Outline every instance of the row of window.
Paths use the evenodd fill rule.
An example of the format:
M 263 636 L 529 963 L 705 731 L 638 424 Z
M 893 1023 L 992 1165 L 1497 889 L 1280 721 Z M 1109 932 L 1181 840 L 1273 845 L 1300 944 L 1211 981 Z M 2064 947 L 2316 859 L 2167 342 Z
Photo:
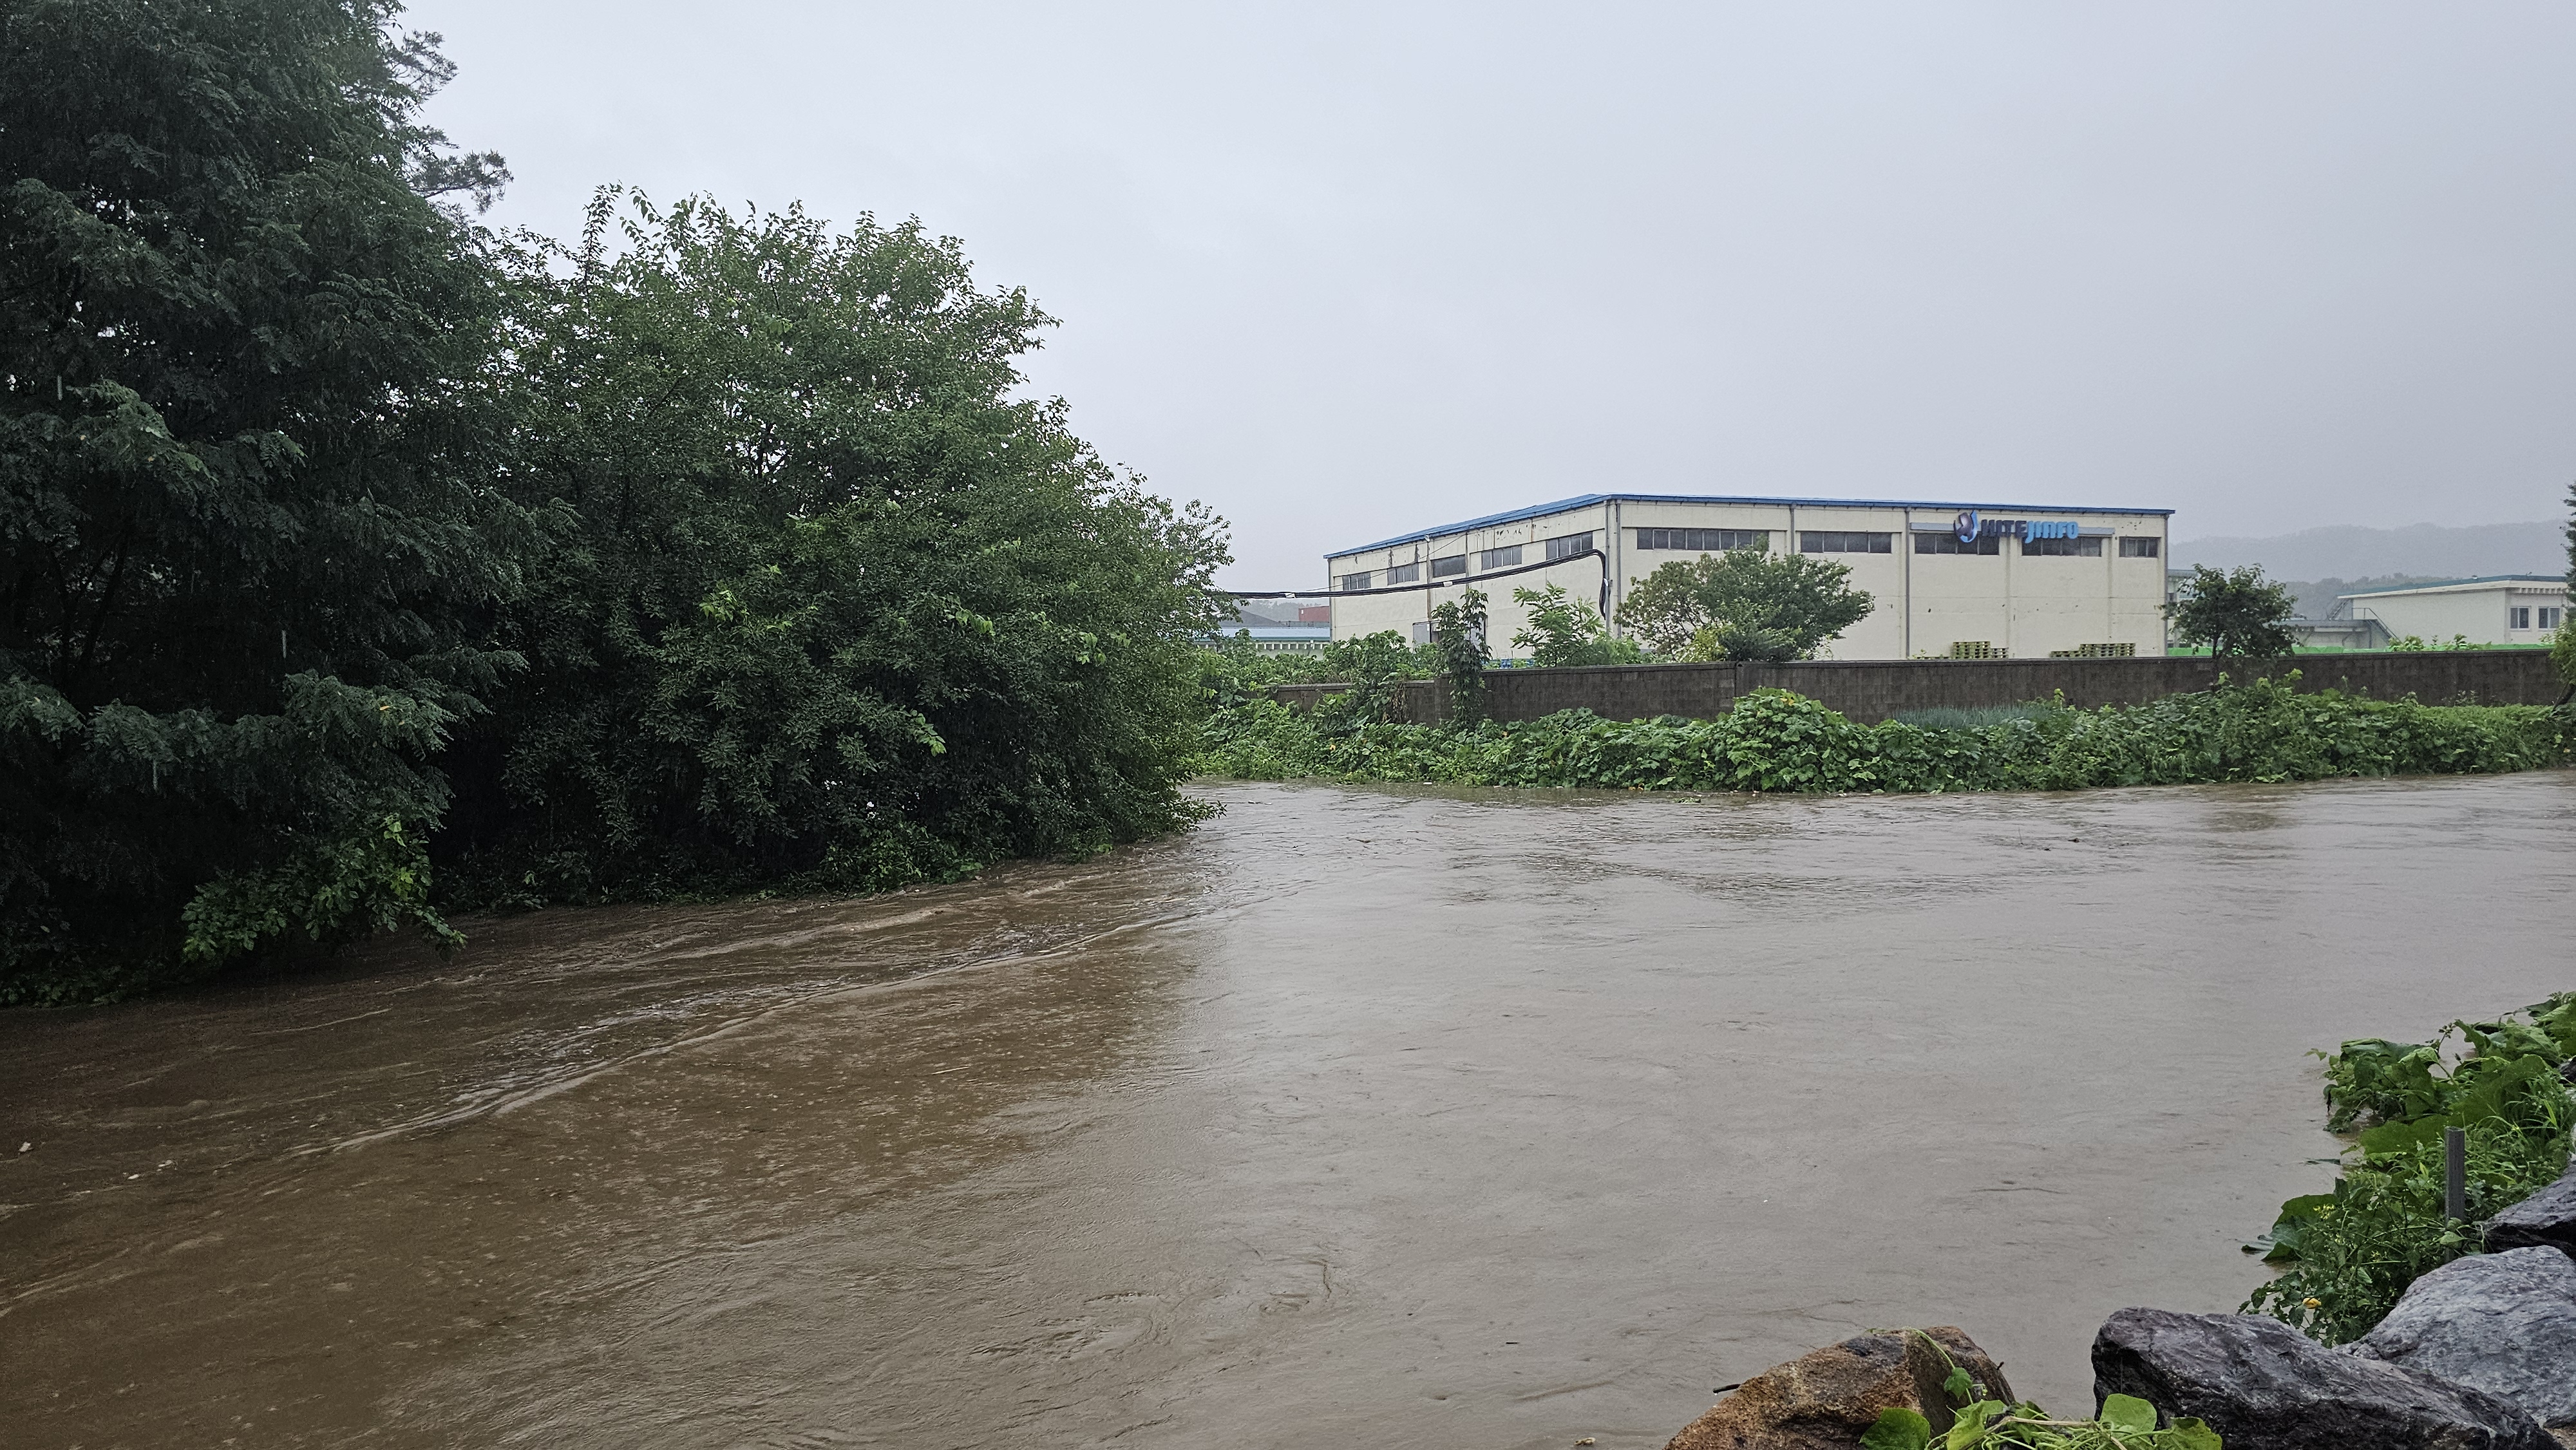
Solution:
M 1640 528 L 1634 531 L 1640 551 L 1723 552 L 1741 548 L 1768 549 L 1770 533 L 1762 530 Z M 1800 531 L 1799 551 L 1810 554 L 1852 553 L 1892 554 L 1893 532 L 1852 531 Z M 1924 555 L 1999 555 L 2003 536 L 1989 535 L 1964 542 L 1951 533 L 1914 533 L 1913 552 Z M 2104 535 L 2023 539 L 2020 552 L 2027 557 L 2103 557 Z M 1380 573 L 1356 572 L 1338 576 L 1343 591 L 1368 590 L 1375 578 L 1390 588 L 1420 581 L 1421 563 L 1397 565 Z M 1594 534 L 1588 531 L 1545 540 L 1545 560 L 1551 563 L 1595 551 Z M 1522 566 L 1525 545 L 1478 551 L 1474 566 L 1479 573 Z M 2118 558 L 2158 558 L 2161 541 L 2154 537 L 2118 538 Z M 1463 576 L 1469 572 L 1469 556 L 1464 553 L 1429 560 L 1430 576 L 1435 579 Z M 2554 628 L 2559 611 L 2545 608 L 2541 612 L 2552 620 L 2541 628 Z M 2517 610 L 2518 617 L 2531 614 L 2528 608 Z
M 2538 620 L 2537 628 L 2546 631 L 2559 629 L 2564 618 L 2564 608 L 2545 606 L 2514 606 L 2509 609 L 2510 621 L 2509 628 L 2516 630 L 2526 630 L 2534 628 L 2533 619 L 2536 611 Z
M 1375 572 L 1363 571 L 1338 575 L 1338 588 L 1345 592 L 1371 589 L 1374 583 L 1390 588 L 1420 581 L 1424 565 L 1415 561 Z M 1544 543 L 1545 561 L 1552 563 L 1595 551 L 1595 535 L 1590 531 L 1547 539 Z M 1524 544 L 1478 551 L 1475 557 L 1476 571 L 1483 572 L 1520 567 L 1524 562 Z M 1469 555 L 1462 553 L 1429 560 L 1429 575 L 1434 579 L 1464 576 L 1469 572 Z
M 1672 550 L 1705 553 L 1716 553 L 1747 548 L 1768 550 L 1770 532 L 1761 530 L 1674 528 L 1640 528 L 1635 531 L 1638 549 L 1642 551 Z
M 1800 551 L 1808 554 L 1831 553 L 1853 553 L 1886 554 L 1892 552 L 1893 533 L 1887 532 L 1825 531 L 1802 531 L 1800 535 Z

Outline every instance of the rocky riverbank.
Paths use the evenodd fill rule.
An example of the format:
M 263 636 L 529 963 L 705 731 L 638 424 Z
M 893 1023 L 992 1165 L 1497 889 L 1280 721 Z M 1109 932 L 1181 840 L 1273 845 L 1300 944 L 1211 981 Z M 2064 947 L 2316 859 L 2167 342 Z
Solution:
M 2128 1450 L 2560 1450 L 2576 1439 L 2576 1169 L 2497 1215 L 2483 1228 L 2483 1252 L 2456 1259 L 2419 1277 L 2377 1327 L 2353 1344 L 2331 1348 L 2270 1317 L 2123 1309 L 2104 1323 L 2093 1344 L 2095 1421 L 2059 1421 L 2013 1397 L 2000 1366 L 1958 1327 L 1873 1332 L 1820 1349 L 1747 1380 L 1671 1440 L 1666 1450 L 1898 1450 L 2011 1446 L 2124 1447 Z

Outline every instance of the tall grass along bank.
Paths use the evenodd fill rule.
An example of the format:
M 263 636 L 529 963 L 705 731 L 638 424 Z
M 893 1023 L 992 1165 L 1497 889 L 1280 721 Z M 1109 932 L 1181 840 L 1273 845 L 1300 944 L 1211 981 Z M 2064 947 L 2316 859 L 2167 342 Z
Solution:
M 1242 779 L 1322 778 L 1509 786 L 1824 792 L 1943 792 L 2506 772 L 2563 764 L 2576 752 L 2576 711 L 2538 706 L 2443 706 L 2294 691 L 2290 683 L 2266 679 L 2142 704 L 2089 710 L 2046 704 L 1975 720 L 1863 724 L 1785 689 L 1752 691 L 1724 718 L 1609 721 L 1580 709 L 1522 722 L 1484 722 L 1469 728 L 1392 723 L 1350 707 L 1299 712 L 1264 697 L 1219 700 L 1206 723 L 1199 766 L 1204 773 Z

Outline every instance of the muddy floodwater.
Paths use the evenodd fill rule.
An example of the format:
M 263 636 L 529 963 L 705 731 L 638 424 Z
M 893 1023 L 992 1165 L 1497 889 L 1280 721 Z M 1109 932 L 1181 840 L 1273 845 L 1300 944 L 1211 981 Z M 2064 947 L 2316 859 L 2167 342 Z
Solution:
M 2233 1309 L 2263 1273 L 2239 1248 L 2280 1199 L 2327 1181 L 2312 1047 L 2515 1006 L 2575 985 L 2567 875 L 2576 772 L 2498 778 L 1940 798 L 1709 798 L 1219 785 L 1224 813 L 1191 834 L 1078 866 L 1017 866 L 976 882 L 863 901 L 553 912 L 479 925 L 454 963 L 388 947 L 320 977 L 101 1010 L 0 1015 L 0 1439 L 12 1446 L 1458 1446 L 1658 1446 L 1728 1383 L 1860 1327 L 1958 1322 L 2000 1356 L 2019 1389 L 2063 1409 L 2089 1405 L 2088 1338 L 2113 1308 Z

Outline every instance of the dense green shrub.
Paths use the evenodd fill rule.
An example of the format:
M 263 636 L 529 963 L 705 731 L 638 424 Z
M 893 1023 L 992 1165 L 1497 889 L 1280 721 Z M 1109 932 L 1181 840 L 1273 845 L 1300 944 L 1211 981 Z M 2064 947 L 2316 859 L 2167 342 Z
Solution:
M 2258 1247 L 2283 1273 L 2255 1292 L 2245 1309 L 2274 1315 L 2331 1345 L 2366 1335 L 2419 1275 L 2478 1249 L 2477 1223 L 2555 1180 L 2567 1167 L 2576 1101 L 2563 1072 L 2576 1056 L 2576 992 L 2569 991 L 2497 1022 L 2454 1023 L 2429 1043 L 2354 1040 L 2323 1056 L 2329 1128 L 2361 1131 L 2331 1192 L 2291 1199 Z M 2442 1136 L 2447 1127 L 2462 1128 L 2466 1143 L 2467 1221 L 2445 1218 Z
M 603 192 L 578 247 L 535 246 L 511 258 L 513 367 L 500 383 L 518 421 L 519 454 L 508 485 L 527 506 L 563 509 L 576 524 L 534 563 L 527 598 L 503 623 L 530 665 L 453 755 L 459 803 L 433 848 L 456 893 L 473 902 L 583 901 L 774 887 L 855 891 L 953 875 L 1008 856 L 1080 854 L 1176 826 L 1194 811 L 1176 787 L 1196 746 L 1201 670 L 1192 640 L 1215 624 L 1209 574 L 1225 557 L 1217 521 L 1167 504 L 1107 468 L 1067 428 L 1063 404 L 1022 400 L 1018 361 L 1048 321 L 1021 292 L 978 288 L 956 243 L 864 220 L 840 234 L 795 210 L 738 217 L 700 200 L 663 209 Z
M 1198 637 L 1212 624 L 1222 526 L 1112 473 L 1068 430 L 1062 403 L 1027 401 L 1017 362 L 1046 321 L 1019 292 L 979 289 L 954 243 L 864 221 L 839 235 L 794 211 L 739 220 L 703 203 L 618 215 L 604 194 L 579 245 L 499 244 L 441 196 L 490 193 L 499 158 L 458 156 L 418 115 L 448 66 L 380 0 L 247 0 L 221 5 L 37 0 L 0 9 L 0 833 L 0 1003 L 99 1000 L 312 942 L 408 925 L 447 945 L 446 907 L 765 889 L 867 889 L 960 872 L 1003 856 L 1081 854 L 1192 818 L 1178 784 L 1199 744 Z
M 515 547 L 528 521 L 494 491 L 486 372 L 498 310 L 478 233 L 432 196 L 497 180 L 492 158 L 457 158 L 417 114 L 448 70 L 426 40 L 389 37 L 392 6 L 364 0 L 245 0 L 221 5 L 55 0 L 0 10 L 0 648 L 0 1003 L 94 999 L 199 972 L 287 937 L 329 940 L 403 920 L 444 932 L 425 900 L 421 838 L 448 800 L 434 757 L 517 660 L 491 633 L 492 609 L 517 590 Z
M 2443 707 L 2296 691 L 2286 682 L 2262 681 L 2135 706 L 2085 710 L 2043 705 L 1979 726 L 1935 728 L 1895 721 L 1867 727 L 1785 689 L 1751 691 L 1726 718 L 1613 722 L 1578 709 L 1527 722 L 1485 722 L 1471 729 L 1399 724 L 1367 725 L 1335 738 L 1318 732 L 1313 721 L 1265 701 L 1216 710 L 1204 734 L 1200 768 L 1211 774 L 1269 778 L 1284 774 L 1495 785 L 1712 790 L 1941 792 L 2510 771 L 2563 762 L 2576 744 L 2570 713 L 2538 707 Z

